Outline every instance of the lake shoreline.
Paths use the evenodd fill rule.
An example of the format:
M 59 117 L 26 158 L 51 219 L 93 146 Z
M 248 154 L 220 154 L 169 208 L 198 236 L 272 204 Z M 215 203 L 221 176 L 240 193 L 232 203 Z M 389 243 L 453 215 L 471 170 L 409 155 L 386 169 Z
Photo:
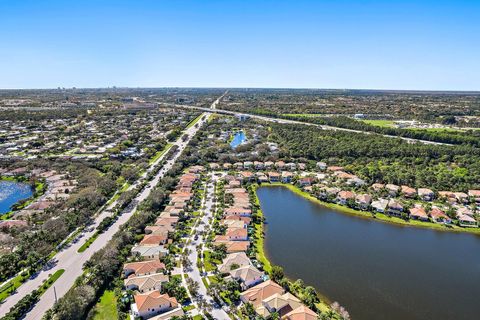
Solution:
M 45 183 L 41 181 L 36 181 L 33 186 L 26 180 L 22 177 L 9 177 L 3 176 L 0 178 L 0 182 L 2 181 L 18 183 L 28 185 L 32 193 L 29 197 L 22 199 L 18 200 L 18 201 L 11 205 L 9 211 L 0 214 L 0 220 L 8 220 L 12 217 L 15 212 L 20 210 L 35 202 L 38 198 L 42 196 L 45 190 Z M 22 203 L 19 205 L 20 201 Z
M 364 279 L 362 272 L 358 273 L 358 269 L 364 267 L 365 270 L 371 270 L 372 266 L 371 260 L 367 259 L 362 259 L 362 257 L 369 257 L 372 252 L 377 252 L 367 249 L 364 250 L 356 247 L 365 240 L 367 245 L 362 248 L 375 248 L 381 239 L 385 239 L 386 234 L 391 234 L 390 243 L 386 240 L 385 245 L 380 246 L 380 252 L 385 253 L 385 256 L 393 255 L 392 260 L 388 259 L 385 261 L 395 261 L 399 263 L 392 263 L 396 266 L 402 263 L 401 259 L 397 261 L 398 255 L 390 253 L 397 252 L 396 248 L 407 246 L 408 249 L 413 248 L 411 244 L 416 243 L 433 244 L 428 242 L 433 239 L 440 240 L 440 243 L 446 239 L 457 239 L 457 236 L 451 233 L 450 237 L 443 236 L 439 233 L 415 231 L 415 229 L 403 228 L 398 228 L 398 231 L 395 231 L 399 225 L 394 226 L 394 224 L 381 224 L 369 223 L 365 220 L 358 218 L 356 223 L 344 225 L 346 234 L 338 238 L 338 244 L 325 249 L 324 246 L 312 245 L 318 241 L 324 241 L 321 243 L 336 243 L 337 234 L 344 223 L 348 222 L 348 216 L 357 216 L 359 215 L 341 214 L 337 214 L 331 215 L 332 211 L 335 213 L 343 213 L 338 210 L 332 210 L 330 206 L 324 206 L 321 202 L 305 192 L 294 186 L 287 188 L 277 188 L 287 185 L 279 184 L 253 184 L 252 189 L 255 195 L 254 203 L 262 203 L 261 209 L 266 210 L 261 212 L 262 223 L 258 223 L 262 228 L 264 239 L 260 242 L 263 246 L 263 257 L 261 256 L 262 253 L 256 250 L 260 262 L 263 259 L 268 260 L 270 264 L 278 265 L 286 269 L 289 274 L 287 277 L 290 283 L 299 278 L 304 280 L 306 285 L 312 285 L 317 289 L 317 293 L 325 308 L 330 308 L 331 301 L 338 301 L 346 306 L 348 311 L 352 311 L 355 318 L 364 319 L 370 319 L 373 309 L 376 315 L 385 314 L 394 310 L 405 312 L 402 316 L 413 315 L 418 316 L 414 319 L 422 319 L 422 317 L 435 312 L 430 310 L 434 310 L 435 303 L 432 303 L 432 309 L 420 311 L 417 306 L 409 308 L 408 300 L 402 292 L 394 289 L 413 287 L 418 287 L 420 291 L 438 284 L 430 277 L 426 277 L 426 281 L 420 281 L 418 285 L 410 281 L 409 277 L 404 275 L 405 281 L 400 283 L 409 283 L 404 285 L 398 284 L 398 280 L 386 280 L 385 276 L 389 279 L 384 272 L 377 276 L 373 277 L 374 281 L 379 281 L 379 287 L 384 287 L 388 295 L 393 294 L 402 301 L 402 308 L 398 309 L 396 303 L 388 303 L 382 304 L 378 302 L 382 295 L 378 296 L 378 292 L 365 287 L 366 291 L 357 289 L 352 290 L 338 289 L 338 286 L 342 287 L 351 285 L 347 282 L 343 282 L 345 278 L 351 278 L 359 277 L 358 286 L 362 284 L 366 286 L 368 281 L 359 279 Z M 312 208 L 311 210 L 325 211 L 325 216 L 318 215 L 319 212 L 310 212 L 310 216 L 316 221 L 323 222 L 324 227 L 315 227 L 311 220 L 305 225 L 306 220 L 302 218 L 298 218 L 298 224 L 307 230 L 306 234 L 311 235 L 318 232 L 325 236 L 321 240 L 316 236 L 313 237 L 309 236 L 304 237 L 309 241 L 305 246 L 309 248 L 308 251 L 300 247 L 296 247 L 302 244 L 297 242 L 295 237 L 292 238 L 295 244 L 288 247 L 288 243 L 293 243 L 285 240 L 291 237 L 288 230 L 294 230 L 291 226 L 292 221 L 286 222 L 284 218 L 290 217 L 292 212 L 301 213 L 289 204 L 295 203 L 291 197 L 296 198 L 301 202 L 301 200 L 314 200 L 306 202 L 305 206 Z M 353 252 L 354 257 L 356 252 L 359 256 L 358 265 L 353 268 L 347 268 L 342 271 L 348 270 L 348 274 L 342 274 L 335 270 L 331 270 L 332 257 L 338 260 L 334 263 L 343 263 L 341 256 L 345 256 L 336 252 L 337 245 L 341 252 L 345 253 L 342 249 L 347 249 L 351 248 L 360 249 Z M 361 305 L 355 297 L 362 296 L 364 293 L 366 298 L 361 299 L 374 299 L 375 303 L 371 305 L 377 305 L 376 309 L 366 308 Z M 413 259 L 412 261 L 422 261 L 424 254 L 421 249 L 411 251 L 407 250 L 399 251 L 411 256 L 417 256 L 420 260 Z M 329 263 L 320 268 L 321 262 L 317 259 L 309 256 L 311 253 L 319 251 L 315 256 L 322 256 L 329 257 Z M 364 230 L 369 230 L 368 236 L 364 238 L 361 232 L 355 232 L 354 230 L 363 225 L 368 228 Z M 478 240 L 478 238 L 473 237 L 465 242 L 467 232 L 464 237 L 458 234 L 458 238 L 461 243 L 471 244 L 473 240 Z M 463 276 L 458 276 L 460 281 L 465 288 L 466 292 L 470 292 L 472 287 L 465 284 Z M 288 259 L 284 259 L 286 254 L 291 259 L 300 259 L 296 261 L 304 261 L 303 265 L 296 263 L 291 264 Z M 290 252 L 296 252 L 289 255 L 285 252 L 277 251 L 278 245 L 282 248 L 289 248 Z M 310 264 L 309 260 L 319 263 L 316 267 L 302 267 Z M 446 250 L 456 250 L 447 245 L 438 245 Z M 388 225 L 392 228 L 392 233 L 384 233 L 388 230 Z M 353 236 L 357 241 L 350 242 L 347 240 Z M 467 309 L 473 305 L 470 300 L 466 305 Z M 316 274 L 323 274 L 323 280 L 320 280 Z M 291 192 L 291 196 L 286 197 L 285 192 Z M 385 251 L 385 246 L 391 246 L 391 249 Z M 412 272 L 408 267 L 405 274 Z M 443 317 L 442 315 L 441 319 L 449 319 L 449 316 Z M 462 274 L 471 274 L 470 270 Z M 332 222 L 337 223 L 332 229 Z M 452 269 L 448 274 L 455 274 Z M 453 265 L 448 262 L 445 267 Z M 426 240 L 425 242 L 415 240 L 419 239 Z M 280 196 L 282 198 L 276 198 L 272 195 Z M 439 253 L 437 249 L 432 251 Z M 441 253 L 438 257 L 444 256 Z M 375 316 L 374 319 L 381 319 Z M 307 209 L 302 206 L 302 210 Z M 368 245 L 373 243 L 373 247 Z M 367 253 L 362 255 L 360 252 Z M 298 248 L 299 254 L 295 248 Z M 400 316 L 395 319 L 401 319 Z M 466 246 L 471 249 L 470 245 Z M 260 188 L 262 187 L 270 187 L 268 188 Z M 311 202 L 310 206 L 307 202 Z M 414 238 L 410 237 L 414 234 Z M 335 298 L 330 299 L 329 296 Z M 278 189 L 275 192 L 273 189 Z M 458 244 L 456 241 L 452 242 Z M 465 268 L 469 270 L 472 268 Z M 457 258 L 455 261 L 459 261 Z M 314 205 L 321 204 L 318 206 Z M 464 246 L 459 247 L 464 248 Z M 454 270 L 459 270 L 464 268 Z
M 257 193 L 258 188 L 265 186 L 260 184 L 253 184 L 251 186 L 253 193 L 253 199 L 254 203 L 258 206 L 257 214 L 262 222 L 255 224 L 255 230 L 256 240 L 255 251 L 257 260 L 262 263 L 265 271 L 270 272 L 273 265 L 271 261 L 267 250 L 264 241 L 266 232 L 265 229 L 265 218 L 260 206 L 260 202 Z M 326 312 L 331 310 L 330 304 L 332 303 L 332 300 L 326 295 L 321 292 L 316 288 L 317 292 L 317 296 L 319 297 L 321 302 L 317 305 L 318 309 L 322 312 Z M 286 277 L 291 284 L 295 281 L 287 276 Z
M 362 211 L 354 209 L 334 203 L 326 202 L 316 198 L 312 195 L 296 186 L 291 184 L 278 182 L 279 183 L 264 183 L 259 186 L 264 187 L 284 187 L 290 190 L 296 194 L 303 197 L 308 200 L 327 208 L 331 209 L 339 213 L 376 221 L 388 224 L 405 227 L 413 227 L 423 229 L 427 229 L 444 232 L 465 233 L 480 236 L 480 228 L 464 228 L 456 226 L 451 228 L 446 227 L 440 224 L 436 224 L 432 222 L 424 222 L 413 220 L 406 221 L 400 218 L 390 216 L 380 213 L 374 213 L 367 211 Z

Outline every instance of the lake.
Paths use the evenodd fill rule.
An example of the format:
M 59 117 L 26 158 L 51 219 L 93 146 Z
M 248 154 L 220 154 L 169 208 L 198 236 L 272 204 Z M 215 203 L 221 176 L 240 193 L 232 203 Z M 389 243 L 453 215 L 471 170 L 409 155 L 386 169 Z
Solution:
M 246 136 L 244 132 L 242 131 L 240 131 L 236 133 L 235 134 L 231 142 L 230 141 L 230 146 L 233 148 L 235 148 L 240 145 L 246 141 Z
M 348 310 L 353 320 L 375 320 L 434 319 L 438 320 L 463 319 L 480 319 L 480 237 L 476 235 L 444 232 L 410 227 L 402 227 L 340 213 L 304 198 L 283 187 L 262 187 L 258 189 L 258 197 L 267 223 L 265 245 L 268 257 L 273 264 L 282 266 L 287 276 L 293 280 L 300 278 L 333 301 L 337 301 Z
M 0 214 L 6 213 L 10 211 L 12 206 L 19 201 L 31 197 L 34 193 L 30 185 L 13 181 L 0 181 Z

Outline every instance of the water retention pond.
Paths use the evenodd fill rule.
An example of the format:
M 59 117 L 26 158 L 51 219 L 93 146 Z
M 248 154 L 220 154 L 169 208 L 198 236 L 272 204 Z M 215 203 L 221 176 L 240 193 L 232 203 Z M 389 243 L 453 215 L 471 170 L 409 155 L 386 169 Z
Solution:
M 480 237 L 475 235 L 445 232 L 393 225 L 340 213 L 304 198 L 283 187 L 260 187 L 257 192 L 266 221 L 266 236 L 265 243 L 267 254 L 273 264 L 282 266 L 287 276 L 293 280 L 300 278 L 333 301 L 337 301 L 349 311 L 353 320 L 375 320 L 434 319 L 438 320 L 463 319 L 478 319 L 480 312 Z

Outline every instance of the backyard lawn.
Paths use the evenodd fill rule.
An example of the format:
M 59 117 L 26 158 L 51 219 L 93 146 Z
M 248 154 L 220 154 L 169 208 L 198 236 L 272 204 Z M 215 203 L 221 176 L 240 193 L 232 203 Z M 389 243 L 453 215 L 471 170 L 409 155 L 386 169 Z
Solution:
M 104 294 L 101 297 L 99 302 L 95 306 L 93 312 L 94 315 L 93 320 L 101 320 L 116 319 L 118 318 L 117 307 L 116 297 L 113 290 L 105 290 Z

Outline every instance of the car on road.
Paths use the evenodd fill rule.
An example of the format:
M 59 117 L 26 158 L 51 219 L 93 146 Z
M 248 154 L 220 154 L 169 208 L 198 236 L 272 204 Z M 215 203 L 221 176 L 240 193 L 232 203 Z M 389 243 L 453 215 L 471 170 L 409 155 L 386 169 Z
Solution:
M 198 240 L 199 236 L 198 238 L 198 235 L 195 235 L 194 239 L 195 241 Z

